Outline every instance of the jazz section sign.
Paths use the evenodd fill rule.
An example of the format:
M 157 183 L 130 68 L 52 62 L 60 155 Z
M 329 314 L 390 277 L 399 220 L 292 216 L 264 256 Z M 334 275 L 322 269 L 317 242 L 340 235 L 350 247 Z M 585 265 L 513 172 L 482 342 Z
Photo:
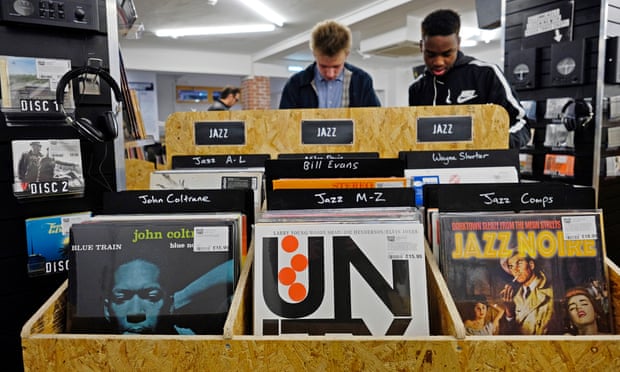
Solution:
M 543 7 L 537 8 L 533 11 L 524 13 L 522 27 L 522 48 L 532 48 L 549 46 L 553 44 L 572 40 L 573 14 L 573 1 L 566 1 Z

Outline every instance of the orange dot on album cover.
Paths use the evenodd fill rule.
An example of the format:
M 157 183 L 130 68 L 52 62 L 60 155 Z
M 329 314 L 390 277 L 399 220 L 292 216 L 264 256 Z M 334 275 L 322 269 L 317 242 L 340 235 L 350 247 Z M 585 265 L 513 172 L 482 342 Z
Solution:
M 283 238 L 281 242 L 281 246 L 284 251 L 289 252 L 289 253 L 294 251 L 298 248 L 299 244 L 299 243 L 296 237 L 291 235 L 288 235 Z
M 297 302 L 303 300 L 306 296 L 306 290 L 305 286 L 300 283 L 293 283 L 289 288 L 288 294 L 289 294 L 290 299 Z
M 295 271 L 291 268 L 289 267 L 285 267 L 280 270 L 278 274 L 278 278 L 280 283 L 284 285 L 288 285 L 292 284 L 295 280 L 296 279 L 296 275 Z
M 307 268 L 308 264 L 308 260 L 306 256 L 302 254 L 298 254 L 294 256 L 293 256 L 291 260 L 291 266 L 294 270 L 299 272 L 304 270 Z

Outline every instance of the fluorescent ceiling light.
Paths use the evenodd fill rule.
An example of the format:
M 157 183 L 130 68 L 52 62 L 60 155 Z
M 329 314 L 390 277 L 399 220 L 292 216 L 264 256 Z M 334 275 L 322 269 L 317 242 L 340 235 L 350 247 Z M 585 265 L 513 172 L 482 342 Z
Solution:
M 271 22 L 279 27 L 282 27 L 284 23 L 283 17 L 278 14 L 261 2 L 257 0 L 239 0 L 244 4 Z
M 291 72 L 299 72 L 303 70 L 303 68 L 302 66 L 290 65 L 288 67 L 288 71 Z
M 462 40 L 460 44 L 461 47 L 474 47 L 478 44 L 476 40 L 466 39 L 468 40 Z
M 472 27 L 461 27 L 459 34 L 459 36 L 463 39 L 468 39 L 476 37 L 480 35 L 481 31 L 480 29 Z
M 271 24 L 260 24 L 256 25 L 223 26 L 204 27 L 182 28 L 156 30 L 155 35 L 159 37 L 171 37 L 173 38 L 185 36 L 202 36 L 207 35 L 230 34 L 244 33 L 265 32 L 273 31 L 276 27 Z

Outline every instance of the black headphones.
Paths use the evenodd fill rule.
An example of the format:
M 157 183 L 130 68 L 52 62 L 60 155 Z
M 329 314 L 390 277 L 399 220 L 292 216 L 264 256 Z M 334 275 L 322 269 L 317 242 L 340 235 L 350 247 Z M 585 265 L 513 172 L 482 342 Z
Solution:
M 122 93 L 120 88 L 111 75 L 103 69 L 90 66 L 85 66 L 68 72 L 60 79 L 57 85 L 56 92 L 56 101 L 62 114 L 65 116 L 65 121 L 72 126 L 83 136 L 90 141 L 95 142 L 105 142 L 113 140 L 118 136 L 118 127 L 116 119 L 116 113 L 111 111 L 107 111 L 97 118 L 97 123 L 93 124 L 88 118 L 73 118 L 65 111 L 64 102 L 65 89 L 69 82 L 83 74 L 90 74 L 98 76 L 107 83 L 109 87 L 113 90 L 115 98 L 119 105 L 122 105 Z
M 561 118 L 562 122 L 568 131 L 573 131 L 579 127 L 585 127 L 592 119 L 594 115 L 591 104 L 583 99 L 570 99 L 563 107 L 561 113 Z

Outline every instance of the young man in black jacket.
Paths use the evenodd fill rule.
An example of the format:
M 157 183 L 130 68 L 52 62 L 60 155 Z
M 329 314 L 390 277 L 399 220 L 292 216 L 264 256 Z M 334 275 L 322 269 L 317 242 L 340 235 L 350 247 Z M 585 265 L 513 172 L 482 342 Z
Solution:
M 279 106 L 280 109 L 307 108 L 373 107 L 380 106 L 379 100 L 375 93 L 371 76 L 366 71 L 345 62 L 351 50 L 352 40 L 351 32 L 348 27 L 333 20 L 327 20 L 316 24 L 311 34 L 310 47 L 316 60 L 304 70 L 292 75 L 284 86 Z
M 525 146 L 530 138 L 530 134 L 525 113 L 514 91 L 501 71 L 496 65 L 484 62 L 463 54 L 460 50 L 460 16 L 452 10 L 441 9 L 433 12 L 426 16 L 422 23 L 422 38 L 420 45 L 426 67 L 425 71 L 409 87 L 409 106 L 432 105 L 473 104 L 486 104 L 491 103 L 499 105 L 506 109 L 510 118 L 509 139 L 510 148 L 519 148 Z

